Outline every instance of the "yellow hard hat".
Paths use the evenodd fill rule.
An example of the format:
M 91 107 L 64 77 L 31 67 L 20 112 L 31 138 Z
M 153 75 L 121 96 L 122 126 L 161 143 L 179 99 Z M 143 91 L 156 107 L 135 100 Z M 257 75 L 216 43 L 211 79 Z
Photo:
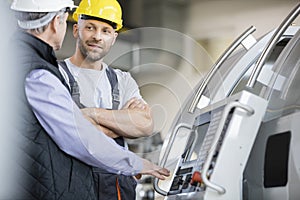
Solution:
M 122 12 L 120 4 L 115 0 L 82 0 L 73 15 L 73 19 L 78 22 L 78 17 L 81 15 L 85 15 L 89 16 L 103 19 L 112 22 L 116 24 L 116 30 L 118 30 L 122 28 Z

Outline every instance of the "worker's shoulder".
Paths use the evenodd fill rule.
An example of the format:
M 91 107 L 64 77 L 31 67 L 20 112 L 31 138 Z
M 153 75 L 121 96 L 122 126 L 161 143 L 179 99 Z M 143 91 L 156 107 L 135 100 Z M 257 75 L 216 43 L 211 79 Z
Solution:
M 132 78 L 131 74 L 129 73 L 131 72 L 126 71 L 116 68 L 112 68 L 117 75 L 119 79 L 120 78 L 125 79 Z

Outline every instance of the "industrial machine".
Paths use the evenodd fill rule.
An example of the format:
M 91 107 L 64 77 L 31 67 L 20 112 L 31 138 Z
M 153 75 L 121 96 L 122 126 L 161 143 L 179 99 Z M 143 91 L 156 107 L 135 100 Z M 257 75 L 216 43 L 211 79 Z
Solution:
M 300 199 L 300 137 L 300 27 L 291 25 L 300 13 L 300 3 L 291 12 L 276 30 L 270 32 L 261 38 L 257 40 L 251 35 L 256 29 L 251 27 L 238 37 L 219 59 L 205 78 L 197 86 L 187 99 L 183 107 L 177 115 L 167 137 L 164 142 L 160 161 L 160 165 L 170 169 L 172 173 L 171 177 L 164 181 L 154 180 L 154 190 L 169 200 L 197 199 L 210 200 L 257 200 L 261 199 L 272 200 L 276 199 L 285 200 Z

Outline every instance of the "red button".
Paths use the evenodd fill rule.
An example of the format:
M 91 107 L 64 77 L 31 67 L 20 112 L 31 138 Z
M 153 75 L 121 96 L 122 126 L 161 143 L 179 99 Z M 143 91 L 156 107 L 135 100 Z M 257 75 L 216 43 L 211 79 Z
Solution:
M 190 182 L 193 186 L 193 184 L 202 183 L 201 173 L 199 171 L 195 171 L 192 176 L 191 182 Z

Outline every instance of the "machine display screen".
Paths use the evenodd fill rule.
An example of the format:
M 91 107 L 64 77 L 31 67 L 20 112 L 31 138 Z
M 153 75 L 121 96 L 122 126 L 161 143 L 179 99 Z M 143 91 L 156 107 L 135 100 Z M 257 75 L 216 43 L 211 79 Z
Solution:
M 208 152 L 210 151 L 215 135 L 223 109 L 223 107 L 219 107 L 221 108 L 216 109 L 211 112 L 209 112 L 199 115 L 195 120 L 193 131 L 191 133 L 187 142 L 187 144 L 184 153 L 182 154 L 183 162 L 187 162 L 197 160 L 201 163 L 203 159 L 205 160 Z M 228 117 L 225 123 L 224 128 L 226 129 L 227 126 L 231 118 L 232 112 L 228 115 Z M 220 137 L 219 139 L 218 146 L 220 146 L 222 142 L 224 132 Z
M 186 146 L 188 149 L 187 154 L 185 158 L 185 162 L 197 160 L 198 158 L 199 153 L 207 131 L 209 126 L 209 122 L 206 123 L 196 127 L 195 130 L 190 136 L 188 145 Z
M 187 142 L 184 153 L 182 154 L 183 162 L 187 162 L 197 160 L 198 158 L 201 147 L 209 127 L 211 117 L 210 113 L 205 113 L 203 116 L 203 114 L 195 119 L 194 127 L 193 130 L 190 135 Z

